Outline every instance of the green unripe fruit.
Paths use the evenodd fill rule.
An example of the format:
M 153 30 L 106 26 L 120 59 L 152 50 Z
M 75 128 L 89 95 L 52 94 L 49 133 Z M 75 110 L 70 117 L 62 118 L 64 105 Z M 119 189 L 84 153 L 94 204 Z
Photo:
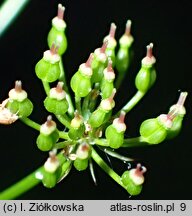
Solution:
M 43 185 L 47 188 L 51 188 L 55 187 L 55 186 L 57 182 L 57 174 L 55 173 L 50 173 L 44 170 L 43 173 L 43 177 L 42 181 Z
M 127 70 L 130 64 L 131 58 L 132 60 L 132 55 L 133 55 L 131 47 L 134 40 L 131 34 L 131 20 L 128 20 L 126 24 L 125 32 L 120 39 L 119 42 L 120 47 L 117 53 L 116 60 L 116 67 L 119 73 L 125 73 Z
M 128 170 L 124 172 L 121 177 L 122 182 L 125 186 L 129 184 L 131 182 L 129 181 L 133 181 L 129 178 L 129 171 Z
M 49 83 L 56 81 L 60 76 L 60 71 L 59 62 L 54 63 L 54 64 L 47 61 L 43 59 L 42 59 L 36 64 L 35 69 L 35 71 L 38 78 L 46 82 L 50 82 Z
M 115 106 L 115 102 L 114 102 L 113 98 L 116 92 L 116 89 L 113 89 L 113 91 L 110 97 L 106 99 L 103 99 L 100 104 L 98 108 L 92 113 L 88 121 L 89 124 L 94 128 L 101 126 L 103 123 L 107 121 L 111 114 L 111 112 L 114 106 Z
M 109 35 L 104 38 L 104 42 L 106 41 L 108 42 L 106 50 L 106 52 L 105 52 L 107 56 L 108 57 L 112 60 L 113 68 L 115 65 L 115 60 L 116 62 L 115 55 L 115 50 L 117 43 L 115 38 L 116 26 L 114 23 L 111 23 L 109 34 Z
M 106 52 L 107 57 L 111 59 L 112 61 L 112 63 L 113 67 L 114 67 L 116 63 L 115 50 L 114 48 L 108 48 L 107 47 Z
M 142 189 L 143 186 L 141 185 L 136 185 L 132 182 L 130 180 L 130 182 L 126 187 L 127 192 L 131 195 L 134 196 L 139 195 L 141 193 Z
M 147 170 L 146 168 L 139 163 L 138 163 L 136 168 L 132 169 L 128 171 L 125 171 L 121 177 L 122 182 L 126 188 L 126 189 L 130 195 L 136 195 L 140 194 L 140 193 L 142 189 L 142 184 L 144 183 L 144 179 L 143 172 L 144 174 Z
M 79 71 L 75 73 L 71 79 L 71 83 L 70 81 L 71 87 L 77 97 L 86 97 L 89 93 L 91 90 L 91 82 L 90 77 L 83 75 L 79 72 Z
M 88 166 L 88 159 L 82 159 L 84 160 L 77 158 L 74 162 L 74 168 L 75 166 L 76 170 L 81 171 L 86 170 Z
M 103 99 L 109 98 L 112 93 L 112 92 L 114 88 L 113 80 L 112 82 L 111 82 L 104 79 L 103 79 L 101 84 L 101 88 L 102 98 Z
M 44 105 L 47 111 L 53 113 L 57 115 L 62 115 L 66 113 L 68 109 L 68 101 L 67 103 L 66 99 L 61 100 L 59 101 L 56 99 L 48 97 L 46 97 L 46 99 L 44 101 Z
M 145 141 L 150 144 L 158 144 L 165 140 L 167 135 L 167 131 L 166 130 L 160 123 L 157 118 L 152 118 L 154 119 L 150 119 L 146 120 L 141 124 L 140 129 L 140 134 L 144 140 Z
M 120 147 L 123 143 L 124 139 L 124 133 L 120 132 L 122 133 L 118 133 L 116 129 L 115 129 L 113 125 L 109 125 L 111 126 L 108 126 L 105 132 L 105 135 L 110 147 L 116 149 Z
M 103 77 L 103 72 L 105 68 L 107 65 L 107 56 L 105 52 L 107 47 L 107 41 L 104 42 L 102 47 L 95 50 L 94 53 L 94 57 L 91 65 L 93 72 L 93 76 L 92 74 L 91 80 L 92 84 L 95 83 L 100 83 L 102 81 Z
M 118 148 L 123 144 L 124 140 L 124 135 L 126 128 L 126 126 L 124 122 L 125 117 L 125 113 L 123 110 L 120 114 L 120 117 L 113 120 L 113 124 L 108 126 L 105 132 L 105 135 L 110 147 L 113 148 L 117 149 Z
M 103 71 L 105 68 L 105 63 L 100 62 L 96 59 L 94 59 L 92 63 L 92 66 L 93 74 L 91 78 L 91 82 L 94 83 L 100 83 L 102 81 L 103 77 Z
M 170 139 L 171 139 L 177 136 L 180 132 L 182 128 L 182 126 L 183 116 L 178 115 L 178 116 L 175 117 L 173 121 L 172 127 L 167 131 L 167 137 L 165 138 Z
M 148 46 L 147 47 L 147 53 L 146 57 L 142 59 L 142 64 L 141 68 L 136 77 L 135 82 L 136 87 L 139 91 L 144 92 L 144 93 L 148 91 L 148 90 L 154 83 L 156 79 L 156 72 L 154 68 L 154 64 L 156 60 L 152 54 L 153 43 L 152 45 L 152 43 Z
M 63 88 L 64 83 L 62 82 L 58 82 L 57 86 L 55 88 L 51 88 L 49 94 L 49 95 L 44 101 L 44 105 L 45 107 L 48 111 L 57 115 L 62 115 L 66 113 L 68 109 L 69 106 L 67 101 L 66 98 L 66 94 Z
M 37 145 L 40 150 L 45 151 L 49 151 L 53 148 L 55 143 L 58 141 L 59 137 L 59 133 L 57 129 L 56 128 L 56 123 L 53 121 L 51 116 L 49 116 L 48 115 L 47 120 L 44 124 L 41 125 L 40 129 L 40 133 L 37 139 Z
M 91 115 L 88 122 L 89 122 L 90 125 L 95 128 L 100 126 L 107 120 L 105 119 L 106 115 L 107 111 L 106 111 L 102 109 L 99 108 L 95 110 Z
M 71 138 L 69 139 L 76 140 L 82 137 L 85 131 L 85 127 L 83 123 L 79 128 L 70 128 L 70 129 L 68 133 L 68 136 Z
M 113 69 L 112 67 L 112 63 L 111 59 L 108 60 L 108 64 L 107 68 L 105 68 L 104 72 L 103 70 L 104 78 L 102 79 L 101 86 L 101 91 L 102 99 L 105 99 L 110 97 L 113 91 L 114 87 L 114 86 L 113 82 L 115 78 L 115 74 Z
M 64 20 L 64 14 L 65 8 L 60 4 L 58 4 L 58 13 L 56 17 L 52 19 L 52 27 L 48 35 L 48 44 L 50 48 L 54 42 L 58 48 L 58 52 L 60 56 L 61 55 L 66 51 L 67 45 L 67 40 L 65 34 L 66 24 Z
M 122 48 L 120 47 L 117 54 L 116 61 L 116 67 L 118 72 L 121 73 L 125 73 L 127 70 L 130 64 L 130 57 L 129 53 L 130 54 L 126 48 Z
M 9 99 L 7 104 L 6 105 L 7 108 L 13 113 L 17 113 L 18 116 L 23 117 L 27 117 L 32 113 L 33 109 L 33 105 L 31 101 L 27 98 L 27 93 L 26 91 L 22 89 L 22 82 L 20 81 L 16 81 L 15 84 L 15 88 L 11 89 L 9 92 Z
M 58 131 L 55 131 L 53 132 L 49 135 L 39 134 L 39 136 L 38 136 L 36 141 L 37 145 L 38 148 L 42 151 L 49 151 L 53 148 L 54 144 L 58 141 L 59 137 Z
M 64 31 L 59 31 L 54 27 L 53 26 L 48 34 L 48 45 L 50 49 L 53 43 L 54 43 L 59 47 L 58 49 L 58 53 L 59 55 L 63 55 L 65 52 L 67 48 L 67 39 L 65 34 Z
M 91 68 L 91 64 L 93 59 L 93 54 L 91 53 L 86 63 L 80 65 L 79 69 L 73 76 L 70 83 L 71 87 L 74 92 L 76 97 L 86 97 L 89 93 L 91 90 L 91 77 L 93 72 Z
M 14 100 L 10 100 L 7 105 L 6 107 L 13 113 L 17 113 L 18 116 L 23 117 L 27 117 L 32 113 L 33 109 L 33 105 L 31 101 L 27 98 L 21 102 Z
M 168 114 L 169 118 L 173 118 L 171 127 L 167 130 L 167 139 L 171 139 L 178 135 L 181 130 L 182 126 L 182 122 L 185 115 L 186 114 L 186 110 L 184 106 L 185 101 L 188 94 L 187 92 L 181 92 L 177 103 L 170 107 L 169 113 Z
M 60 64 L 60 57 L 57 52 L 58 51 L 58 47 L 54 46 L 56 45 L 54 44 L 53 43 L 50 49 L 50 50 L 45 51 L 43 55 L 43 58 L 36 64 L 35 69 L 36 74 L 38 78 L 45 82 L 53 82 L 59 79 L 61 72 L 59 62 Z

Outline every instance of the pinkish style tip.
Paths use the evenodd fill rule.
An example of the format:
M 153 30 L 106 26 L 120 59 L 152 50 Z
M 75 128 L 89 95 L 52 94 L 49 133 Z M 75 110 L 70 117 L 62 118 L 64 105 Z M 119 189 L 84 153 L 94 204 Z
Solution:
M 17 80 L 16 82 L 15 80 L 15 90 L 18 92 L 22 91 L 22 82 Z
M 52 55 L 57 54 L 58 54 L 58 51 L 59 47 L 54 44 L 56 43 L 53 43 L 50 49 L 51 54 L 54 54 Z
M 58 4 L 58 12 L 57 16 L 58 18 L 63 20 L 64 18 L 64 14 L 65 8 L 66 7 L 62 6 L 62 4 Z
M 116 25 L 113 23 L 111 23 L 109 35 L 112 39 L 113 37 L 114 39 L 116 30 Z
M 63 92 L 63 88 L 64 84 L 63 82 L 58 82 L 58 83 L 56 87 L 56 91 L 59 92 Z
M 153 56 L 153 51 L 152 53 L 153 49 L 153 43 L 150 43 L 147 47 L 147 52 L 146 56 L 150 58 L 154 57 Z
M 188 94 L 187 92 L 181 92 L 178 100 L 177 105 L 182 106 L 184 105 L 186 98 Z
M 140 165 L 142 164 L 138 163 L 136 167 L 137 174 L 140 175 L 141 175 L 147 171 L 146 167 Z
M 121 111 L 119 118 L 119 120 L 117 120 L 121 123 L 124 123 L 126 113 L 123 111 Z
M 105 40 L 103 43 L 102 47 L 100 48 L 100 52 L 103 53 L 105 53 L 108 43 L 108 40 Z
M 132 23 L 131 20 L 127 20 L 125 31 L 125 35 L 129 36 L 130 34 L 131 36 L 131 27 Z
M 87 67 L 91 67 L 92 62 L 94 57 L 94 55 L 95 54 L 91 53 L 88 59 L 85 64 Z

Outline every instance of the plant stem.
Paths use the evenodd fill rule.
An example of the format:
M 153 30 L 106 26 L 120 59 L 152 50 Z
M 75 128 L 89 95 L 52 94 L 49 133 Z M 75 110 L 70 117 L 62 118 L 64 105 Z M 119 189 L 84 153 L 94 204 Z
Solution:
M 22 11 L 29 1 L 30 0 L 6 0 L 3 4 L 0 9 L 0 38 L 6 30 L 16 18 L 19 14 Z
M 127 113 L 140 101 L 145 94 L 146 93 L 140 92 L 142 91 L 137 91 L 137 93 L 133 96 L 131 100 L 129 100 L 129 101 L 121 110 L 125 111 Z
M 106 153 L 109 155 L 122 161 L 134 161 L 134 159 L 130 158 L 129 158 L 118 153 L 108 148 L 99 148 L 101 149 Z
M 75 144 L 74 142 L 70 141 L 62 141 L 64 142 L 59 142 L 54 145 L 54 148 L 58 149 L 62 149 L 68 146 Z
M 41 167 L 34 172 L 30 174 L 18 182 L 14 184 L 0 193 L 0 200 L 3 200 L 14 199 L 19 196 L 26 192 L 41 182 L 40 180 L 36 178 L 36 174 L 42 170 L 42 167 Z
M 48 97 L 50 90 L 50 86 L 48 82 L 42 81 L 43 86 L 45 91 Z
M 69 93 L 68 85 L 67 85 L 65 73 L 63 64 L 62 57 L 59 64 L 61 72 L 61 74 L 59 80 L 64 82 L 64 88 L 66 92 L 66 99 L 69 105 L 68 112 L 71 117 L 75 116 L 74 115 L 74 107 L 72 102 L 71 97 Z
M 67 132 L 59 131 L 59 136 L 60 138 L 68 140 L 69 138 L 68 133 Z
M 89 104 L 90 100 L 91 92 L 83 99 L 82 109 L 82 113 L 84 118 L 84 120 L 88 120 L 90 116 Z
M 79 114 L 81 114 L 82 113 L 81 108 L 81 98 L 76 96 L 75 97 L 75 102 L 77 111 L 78 109 Z
M 142 137 L 134 137 L 136 138 L 132 138 L 124 139 L 124 142 L 122 146 L 120 147 L 140 147 L 150 145 L 144 141 Z
M 70 128 L 71 128 L 70 122 L 68 121 L 65 115 L 66 114 L 62 115 L 56 115 L 57 118 L 65 127 Z
M 93 165 L 92 158 L 90 158 L 89 161 L 89 167 L 92 178 L 95 185 L 97 185 L 97 182 L 95 174 Z
M 28 126 L 29 126 L 39 131 L 40 129 L 40 125 L 32 120 L 26 117 L 23 117 L 19 119 Z
M 119 116 L 119 115 L 121 111 L 125 111 L 127 113 L 140 101 L 145 94 L 146 93 L 140 92 L 142 91 L 137 91 L 137 92 L 127 103 L 122 109 L 113 116 L 113 118 Z
M 121 177 L 109 167 L 97 153 L 94 149 L 93 147 L 92 149 L 92 157 L 95 162 L 111 177 L 112 178 L 120 185 L 125 189 L 127 188 L 123 185 L 123 184 L 121 180 Z
M 94 139 L 95 144 L 100 145 L 98 146 L 103 146 L 108 147 L 109 145 L 106 139 Z

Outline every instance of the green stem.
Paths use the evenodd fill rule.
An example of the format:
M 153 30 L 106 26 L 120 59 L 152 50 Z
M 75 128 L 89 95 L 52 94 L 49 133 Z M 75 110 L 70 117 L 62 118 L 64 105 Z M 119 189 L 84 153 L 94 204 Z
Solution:
M 34 172 L 30 174 L 18 182 L 14 184 L 0 193 L 0 200 L 3 200 L 14 199 L 19 196 L 26 192 L 41 182 L 41 180 L 37 179 L 36 176 L 37 173 L 41 173 L 42 167 L 41 167 Z
M 26 117 L 21 118 L 19 119 L 28 126 L 29 126 L 39 131 L 40 129 L 40 125 L 32 120 Z
M 112 178 L 120 185 L 124 188 L 126 189 L 126 188 L 123 184 L 121 180 L 121 177 L 109 167 L 97 153 L 94 149 L 93 147 L 92 149 L 92 157 L 95 162 L 111 177 Z
M 144 141 L 142 137 L 134 137 L 136 138 L 132 138 L 124 139 L 124 142 L 122 146 L 120 147 L 140 147 L 150 145 Z
M 45 91 L 48 97 L 50 90 L 50 86 L 48 82 L 42 81 L 43 86 Z
M 108 148 L 102 148 L 103 151 L 107 154 L 122 161 L 129 161 L 127 162 L 131 161 L 135 161 L 133 160 L 135 159 L 129 158 L 118 153 Z
M 82 113 L 81 108 L 81 98 L 76 96 L 75 97 L 75 102 L 77 111 L 78 109 L 79 114 L 81 114 Z
M 54 145 L 54 148 L 58 149 L 62 149 L 68 146 L 73 145 L 76 143 L 72 141 L 65 141 L 63 142 L 59 142 Z
M 71 117 L 75 116 L 74 115 L 74 107 L 72 102 L 71 97 L 69 93 L 68 85 L 67 85 L 65 73 L 63 64 L 62 57 L 59 64 L 61 72 L 61 74 L 59 80 L 64 82 L 64 88 L 66 92 L 66 99 L 69 105 L 68 112 Z
M 142 91 L 137 91 L 137 92 L 132 98 L 121 110 L 125 111 L 127 113 L 140 101 L 145 94 L 146 93 L 140 92 Z
M 66 127 L 70 129 L 71 127 L 69 120 L 68 122 L 66 115 L 65 117 L 65 113 L 64 115 L 56 115 L 57 119 Z
M 137 92 L 131 99 L 132 100 L 129 100 L 125 106 L 117 113 L 112 117 L 116 117 L 119 116 L 119 115 L 121 111 L 125 111 L 127 114 L 130 110 L 131 111 L 132 108 L 142 99 L 145 94 L 144 92 L 138 91 Z
M 84 118 L 84 120 L 88 120 L 90 116 L 89 105 L 90 100 L 91 92 L 83 99 L 82 109 L 82 113 Z
M 69 138 L 68 133 L 66 132 L 59 131 L 59 136 L 60 138 L 68 140 Z
M 108 147 L 109 145 L 106 139 L 96 139 L 94 140 L 95 144 L 96 144 L 100 146 L 103 146 Z
M 90 173 L 92 177 L 94 184 L 97 185 L 97 182 L 95 174 L 93 165 L 92 158 L 90 158 L 89 161 L 89 165 Z
M 0 38 L 6 30 L 16 18 L 19 14 L 22 11 L 29 1 L 30 0 L 6 0 L 3 4 L 0 9 Z

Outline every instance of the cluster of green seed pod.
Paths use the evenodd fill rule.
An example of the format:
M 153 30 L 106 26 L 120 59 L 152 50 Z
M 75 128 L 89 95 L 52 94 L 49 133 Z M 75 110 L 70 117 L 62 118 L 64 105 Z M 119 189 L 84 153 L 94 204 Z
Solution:
M 18 116 L 23 117 L 27 117 L 31 114 L 33 110 L 33 106 L 32 102 L 28 99 L 26 91 L 22 89 L 22 82 L 20 81 L 16 81 L 15 84 L 15 88 L 11 89 L 9 92 L 9 97 L 8 102 L 6 106 L 12 113 L 17 113 Z
M 122 175 L 121 178 L 122 182 L 126 188 L 127 192 L 131 195 L 133 196 L 138 195 L 140 194 L 142 190 L 142 186 L 144 182 L 144 178 L 143 174 L 148 170 L 143 166 L 140 165 L 142 164 L 137 164 L 136 168 L 129 170 L 125 171 Z
M 41 60 L 35 65 L 35 71 L 38 78 L 42 80 L 47 95 L 44 101 L 45 109 L 56 116 L 56 117 L 65 127 L 65 131 L 58 131 L 56 122 L 52 120 L 52 116 L 48 116 L 46 122 L 39 126 L 39 125 L 33 122 L 33 127 L 39 130 L 39 132 L 36 142 L 38 149 L 45 152 L 49 152 L 49 156 L 42 169 L 41 174 L 41 179 L 44 186 L 48 188 L 53 187 L 68 174 L 72 165 L 79 171 L 85 171 L 89 165 L 93 179 L 95 178 L 92 166 L 92 158 L 107 173 L 116 181 L 125 188 L 130 195 L 137 195 L 141 193 L 144 181 L 143 175 L 146 171 L 145 167 L 138 163 L 136 168 L 131 169 L 124 172 L 120 178 L 97 154 L 95 150 L 95 145 L 101 145 L 99 149 L 110 155 L 123 161 L 129 161 L 129 158 L 116 153 L 115 150 L 121 147 L 127 147 L 126 145 L 130 140 L 125 138 L 125 134 L 127 127 L 125 123 L 125 116 L 137 103 L 152 86 L 156 80 L 155 59 L 152 52 L 153 46 L 151 42 L 147 47 L 147 51 L 146 55 L 141 62 L 141 67 L 135 78 L 135 84 L 137 91 L 136 95 L 118 112 L 114 113 L 115 102 L 114 98 L 117 90 L 121 83 L 130 65 L 132 57 L 132 45 L 134 40 L 131 34 L 131 21 L 127 20 L 125 31 L 119 41 L 115 40 L 116 25 L 112 22 L 109 33 L 104 39 L 102 46 L 91 53 L 88 59 L 85 63 L 81 64 L 70 80 L 70 85 L 75 97 L 74 102 L 70 97 L 69 90 L 65 79 L 64 68 L 62 65 L 62 56 L 65 52 L 67 47 L 67 41 L 65 33 L 66 24 L 63 18 L 65 8 L 59 3 L 57 16 L 52 21 L 52 26 L 47 38 L 48 42 L 49 50 L 45 51 Z M 140 127 L 140 135 L 139 139 L 132 139 L 151 144 L 158 144 L 166 139 L 170 139 L 176 136 L 181 130 L 183 118 L 186 113 L 184 103 L 188 92 L 181 92 L 178 102 L 170 108 L 168 114 L 163 114 L 155 118 L 148 119 L 143 122 Z M 33 109 L 33 105 L 27 96 L 27 92 L 23 90 L 21 81 L 16 81 L 15 86 L 9 93 L 9 98 L 5 108 L 3 104 L 0 105 L 0 123 L 14 122 L 19 118 L 26 118 L 29 126 L 31 120 L 27 119 Z M 18 115 L 13 118 L 12 114 Z M 55 81 L 57 84 L 55 88 Z

